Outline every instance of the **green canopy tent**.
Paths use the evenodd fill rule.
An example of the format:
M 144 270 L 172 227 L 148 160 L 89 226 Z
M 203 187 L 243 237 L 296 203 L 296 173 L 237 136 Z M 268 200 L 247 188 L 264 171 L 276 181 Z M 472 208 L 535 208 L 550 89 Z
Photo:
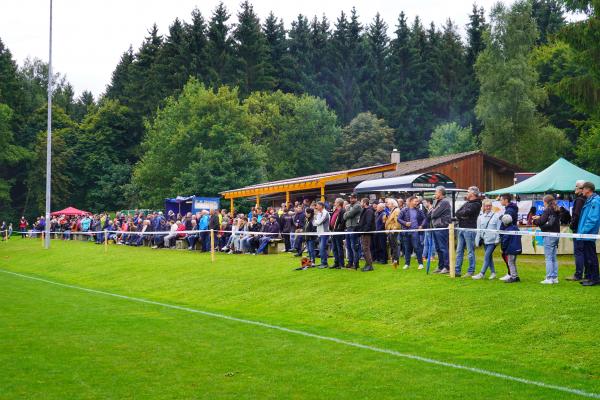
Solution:
M 600 176 L 591 173 L 575 165 L 563 158 L 560 158 L 555 162 L 544 170 L 530 178 L 524 181 L 509 187 L 485 193 L 491 195 L 497 195 L 505 193 L 522 194 L 573 192 L 576 180 L 583 180 L 591 182 L 600 190 Z

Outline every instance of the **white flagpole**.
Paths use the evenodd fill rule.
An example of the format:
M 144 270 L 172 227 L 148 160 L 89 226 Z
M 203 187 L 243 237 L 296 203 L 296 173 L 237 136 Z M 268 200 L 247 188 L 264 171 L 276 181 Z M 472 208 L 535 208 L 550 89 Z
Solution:
M 46 176 L 46 188 L 45 211 L 46 224 L 45 227 L 45 248 L 49 250 L 50 244 L 50 227 L 51 193 L 51 160 L 52 156 L 51 152 L 52 134 L 52 99 L 53 85 L 52 78 L 53 80 L 52 65 L 52 0 L 50 0 L 49 31 L 49 51 L 48 74 L 48 105 L 47 138 Z

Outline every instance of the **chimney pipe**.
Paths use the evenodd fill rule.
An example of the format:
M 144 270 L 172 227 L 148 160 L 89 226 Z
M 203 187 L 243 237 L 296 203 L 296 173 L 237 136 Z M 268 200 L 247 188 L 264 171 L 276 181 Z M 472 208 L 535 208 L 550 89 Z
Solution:
M 395 148 L 394 148 L 391 153 L 391 163 L 394 163 L 399 164 L 400 162 L 400 152 Z M 397 166 L 398 168 L 398 165 Z

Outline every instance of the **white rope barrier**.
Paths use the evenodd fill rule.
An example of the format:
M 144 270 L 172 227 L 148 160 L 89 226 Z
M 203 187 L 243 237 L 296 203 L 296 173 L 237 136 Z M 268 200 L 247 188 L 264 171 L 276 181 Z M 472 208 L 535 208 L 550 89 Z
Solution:
M 600 240 L 600 234 L 586 234 L 570 233 L 566 232 L 562 233 L 550 232 L 543 232 L 538 230 L 534 231 L 523 230 L 515 231 L 508 231 L 493 229 L 464 228 L 463 228 L 458 227 L 454 230 L 460 231 L 483 232 L 490 232 L 497 233 L 503 235 L 530 236 L 569 238 L 574 239 Z

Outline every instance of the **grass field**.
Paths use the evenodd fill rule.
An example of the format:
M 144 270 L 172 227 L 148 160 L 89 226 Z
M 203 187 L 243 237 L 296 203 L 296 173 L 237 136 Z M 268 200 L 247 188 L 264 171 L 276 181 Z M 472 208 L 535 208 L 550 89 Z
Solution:
M 102 246 L 81 242 L 54 241 L 50 250 L 42 250 L 40 241 L 15 238 L 0 244 L 0 269 L 56 282 L 241 318 L 483 370 L 600 395 L 599 290 L 560 280 L 560 285 L 546 286 L 538 284 L 544 275 L 543 257 L 522 257 L 519 264 L 522 283 L 509 285 L 496 281 L 477 281 L 426 274 L 415 269 L 404 271 L 378 265 L 373 273 L 333 270 L 292 271 L 299 261 L 288 254 L 268 256 L 232 256 L 218 253 L 213 264 L 208 254 L 111 246 L 106 254 Z M 499 378 L 274 329 L 53 284 L 0 272 L 0 399 L 192 399 L 265 399 L 577 399 L 582 395 Z M 560 279 L 573 273 L 573 263 L 569 257 L 560 258 Z M 506 270 L 498 259 L 497 266 L 501 274 Z

